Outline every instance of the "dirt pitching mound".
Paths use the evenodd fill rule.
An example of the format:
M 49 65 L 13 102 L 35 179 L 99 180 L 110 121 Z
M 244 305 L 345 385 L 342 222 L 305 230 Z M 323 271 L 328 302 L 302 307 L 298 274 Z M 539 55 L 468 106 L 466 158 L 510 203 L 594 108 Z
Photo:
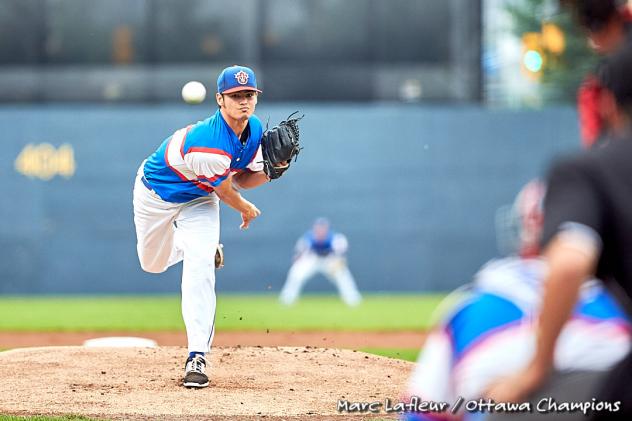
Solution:
M 281 420 L 313 420 L 346 419 L 352 414 L 337 412 L 338 401 L 384 403 L 387 398 L 396 404 L 404 389 L 413 364 L 406 362 L 348 350 L 319 348 L 277 347 L 235 347 L 213 348 L 209 358 L 210 387 L 198 390 L 186 389 L 180 386 L 186 349 L 180 347 L 132 348 L 47 347 L 18 349 L 0 352 L 0 413 L 18 415 L 51 415 L 74 414 L 103 419 L 170 419 L 245 420 L 264 419 Z M 382 411 L 378 414 L 354 414 L 363 419 L 374 417 L 382 419 L 396 418 L 396 414 Z

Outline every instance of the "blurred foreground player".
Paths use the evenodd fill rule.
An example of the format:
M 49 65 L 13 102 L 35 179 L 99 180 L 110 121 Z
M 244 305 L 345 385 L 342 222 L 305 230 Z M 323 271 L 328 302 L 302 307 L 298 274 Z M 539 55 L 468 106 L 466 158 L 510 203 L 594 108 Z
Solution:
M 512 207 L 515 220 L 519 227 L 518 254 L 490 261 L 476 274 L 472 283 L 457 290 L 447 297 L 438 309 L 440 320 L 428 336 L 409 383 L 408 396 L 416 396 L 425 401 L 446 402 L 452 405 L 461 396 L 467 401 L 485 397 L 484 392 L 492 382 L 524 367 L 534 355 L 536 328 L 533 318 L 541 303 L 541 290 L 546 268 L 544 263 L 537 255 L 542 225 L 542 201 L 545 187 L 538 181 L 532 181 L 523 188 Z M 549 395 L 561 400 L 584 398 L 592 390 L 590 386 L 603 377 L 606 370 L 623 358 L 630 347 L 630 326 L 622 310 L 600 282 L 593 280 L 584 283 L 581 288 L 580 297 L 569 322 L 565 326 L 555 354 L 555 366 L 560 372 L 557 379 L 557 388 Z M 482 413 L 463 411 L 463 405 L 457 414 L 443 413 L 411 413 L 404 416 L 406 420 L 458 419 L 477 419 Z M 565 390 L 564 386 L 579 384 L 582 388 Z M 555 419 L 564 419 L 565 414 L 554 414 Z
M 331 229 L 329 221 L 325 218 L 318 218 L 314 223 L 311 230 L 305 233 L 297 242 L 295 249 L 295 259 L 289 271 L 279 298 L 284 305 L 291 305 L 297 300 L 305 283 L 316 274 L 320 273 L 327 277 L 337 288 L 344 302 L 350 306 L 357 306 L 361 301 L 361 296 L 358 290 L 353 277 L 347 265 L 345 255 L 348 248 L 348 242 L 345 236 Z
M 548 379 L 552 369 L 556 344 L 564 339 L 560 334 L 576 303 L 584 280 L 594 275 L 612 286 L 619 286 L 628 300 L 632 293 L 632 56 L 632 49 L 626 47 L 609 57 L 601 68 L 600 80 L 605 88 L 601 99 L 609 126 L 613 128 L 613 140 L 603 147 L 557 163 L 549 174 L 549 188 L 545 204 L 545 223 L 544 232 L 545 256 L 549 269 L 543 293 L 543 302 L 539 317 L 536 353 L 526 368 L 495 384 L 489 391 L 489 396 L 498 401 L 517 401 L 524 398 L 539 387 Z M 632 358 L 629 354 L 609 375 L 597 396 L 601 401 L 621 402 L 622 409 L 618 413 L 601 412 L 594 414 L 596 418 L 610 418 L 632 419 L 632 389 L 629 384 L 632 377 Z

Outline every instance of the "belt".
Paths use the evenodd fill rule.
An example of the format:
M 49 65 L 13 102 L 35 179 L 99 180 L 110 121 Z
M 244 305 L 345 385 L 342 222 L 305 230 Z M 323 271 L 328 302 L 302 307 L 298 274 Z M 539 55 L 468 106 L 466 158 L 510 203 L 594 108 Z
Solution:
M 152 187 L 147 180 L 144 175 L 141 178 L 142 183 L 143 183 L 148 190 L 153 191 L 153 189 Z

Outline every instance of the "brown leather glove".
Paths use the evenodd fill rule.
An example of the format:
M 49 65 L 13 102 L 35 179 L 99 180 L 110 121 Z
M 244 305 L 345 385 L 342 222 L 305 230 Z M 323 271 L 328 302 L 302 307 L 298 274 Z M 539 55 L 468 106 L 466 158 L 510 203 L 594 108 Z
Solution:
M 224 261 L 223 244 L 219 243 L 217 248 L 216 251 L 214 261 L 216 270 L 217 269 L 221 269 L 224 265 Z

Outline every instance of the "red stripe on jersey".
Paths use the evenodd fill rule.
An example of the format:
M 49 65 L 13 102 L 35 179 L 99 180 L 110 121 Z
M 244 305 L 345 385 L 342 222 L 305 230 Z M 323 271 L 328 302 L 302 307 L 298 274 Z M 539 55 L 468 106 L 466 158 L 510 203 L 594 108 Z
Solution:
M 184 181 L 193 183 L 196 187 L 209 193 L 213 192 L 214 190 L 212 187 L 204 185 L 198 180 L 190 180 L 171 165 L 168 158 L 169 146 L 173 139 L 173 137 L 167 145 L 165 150 L 165 154 L 164 158 L 167 165 L 180 179 Z M 190 124 L 187 128 L 182 141 L 182 145 L 184 145 L 188 133 L 192 126 Z
M 194 181 L 197 187 L 209 193 L 213 192 L 215 190 L 210 186 L 208 186 L 196 180 Z
M 187 152 L 187 154 L 193 152 L 209 153 L 214 154 L 223 155 L 229 157 L 232 161 L 232 155 L 225 151 L 221 149 L 216 148 L 200 147 L 191 147 Z
M 182 158 L 184 158 L 184 149 L 186 138 L 186 133 L 185 135 L 181 145 L 180 152 Z M 192 125 L 188 125 L 190 126 L 187 126 L 187 133 L 186 131 L 187 135 L 190 129 L 191 129 Z
M 227 176 L 230 172 L 231 171 L 229 167 L 223 174 L 216 175 L 210 178 L 203 176 L 199 176 L 198 178 L 206 180 L 210 182 L 213 182 L 219 179 L 219 178 Z

